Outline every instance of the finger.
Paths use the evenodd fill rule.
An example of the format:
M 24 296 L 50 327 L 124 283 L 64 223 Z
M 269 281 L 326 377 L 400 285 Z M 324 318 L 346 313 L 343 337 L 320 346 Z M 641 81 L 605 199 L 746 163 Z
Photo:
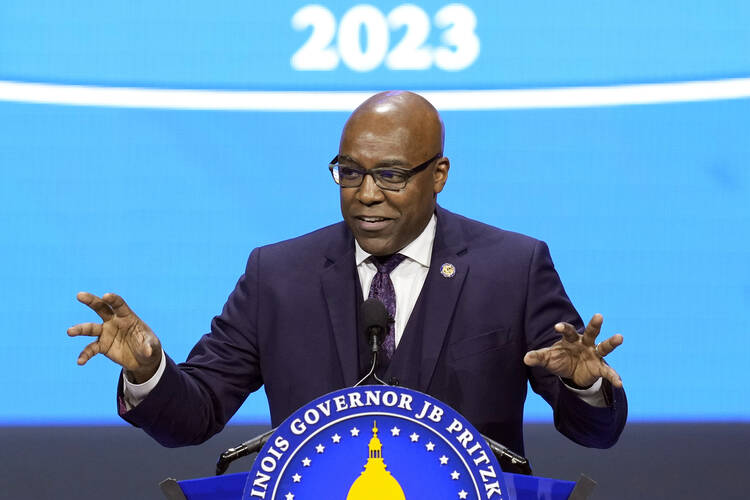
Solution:
M 117 317 L 125 317 L 131 315 L 135 315 L 126 303 L 123 298 L 116 294 L 112 293 L 107 293 L 102 296 L 102 300 L 103 300 L 111 307 Z
M 98 297 L 88 292 L 79 292 L 77 295 L 77 299 L 82 303 L 86 305 L 96 312 L 102 320 L 107 321 L 112 318 L 114 314 L 110 305 Z
M 582 340 L 584 344 L 590 346 L 594 346 L 596 338 L 600 332 L 603 321 L 603 315 L 596 313 L 591 319 L 587 325 L 584 331 Z
M 77 336 L 100 336 L 102 332 L 102 324 L 96 323 L 82 323 L 71 327 L 67 329 L 67 334 L 72 337 Z
M 98 341 L 94 341 L 85 347 L 83 351 L 79 355 L 77 362 L 78 365 L 84 365 L 87 361 L 100 352 L 100 345 Z
M 530 367 L 539 366 L 546 366 L 549 356 L 549 348 L 542 348 L 544 349 L 535 350 L 527 352 L 523 360 L 526 365 Z
M 560 322 L 555 325 L 555 330 L 559 333 L 561 333 L 563 337 L 566 341 L 574 343 L 579 341 L 579 333 L 572 324 L 564 322 Z
M 604 357 L 611 353 L 614 349 L 623 343 L 623 335 L 617 334 L 602 342 L 597 345 L 596 350 L 600 356 Z

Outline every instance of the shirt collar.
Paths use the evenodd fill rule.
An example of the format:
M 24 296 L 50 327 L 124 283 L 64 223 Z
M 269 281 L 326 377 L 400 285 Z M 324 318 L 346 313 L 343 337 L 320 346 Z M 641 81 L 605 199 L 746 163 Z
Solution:
M 431 260 L 432 249 L 436 232 L 436 216 L 434 213 L 425 228 L 420 235 L 405 247 L 397 252 L 425 267 L 429 268 Z M 355 260 L 357 267 L 368 259 L 371 255 L 363 250 L 355 239 Z

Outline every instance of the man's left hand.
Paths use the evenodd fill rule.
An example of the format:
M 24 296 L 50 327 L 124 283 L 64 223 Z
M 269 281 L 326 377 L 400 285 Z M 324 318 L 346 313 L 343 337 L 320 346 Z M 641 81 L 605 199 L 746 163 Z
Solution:
M 606 379 L 616 388 L 622 388 L 622 380 L 615 370 L 602 360 L 617 347 L 623 343 L 623 335 L 617 334 L 596 345 L 596 338 L 599 334 L 603 321 L 602 314 L 595 314 L 586 327 L 583 334 L 579 334 L 572 324 L 562 322 L 555 325 L 555 330 L 563 335 L 561 339 L 549 347 L 530 351 L 524 356 L 524 363 L 530 367 L 539 366 L 562 378 L 569 379 L 576 385 L 582 387 L 589 387 L 600 377 Z

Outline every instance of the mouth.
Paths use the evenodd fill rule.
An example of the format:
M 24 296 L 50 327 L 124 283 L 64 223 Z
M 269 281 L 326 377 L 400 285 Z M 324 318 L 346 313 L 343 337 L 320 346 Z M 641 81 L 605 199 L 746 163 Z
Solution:
M 386 217 L 372 216 L 355 216 L 354 218 L 357 222 L 357 226 L 361 229 L 365 231 L 378 231 L 384 229 L 394 220 Z

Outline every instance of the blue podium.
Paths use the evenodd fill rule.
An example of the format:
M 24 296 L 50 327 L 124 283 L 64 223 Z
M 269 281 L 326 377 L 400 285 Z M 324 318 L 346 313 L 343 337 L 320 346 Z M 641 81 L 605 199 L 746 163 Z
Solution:
M 179 481 L 169 480 L 162 484 L 162 488 L 170 500 L 235 500 L 242 498 L 242 494 L 248 478 L 248 472 L 242 472 L 228 475 Z M 585 480 L 579 481 L 578 491 L 582 492 L 573 498 L 572 494 L 577 483 L 569 481 L 558 480 L 524 475 L 503 473 L 506 487 L 510 497 L 519 500 L 558 500 L 581 499 L 586 498 L 590 490 L 589 483 Z M 174 492 L 169 494 L 167 488 Z

